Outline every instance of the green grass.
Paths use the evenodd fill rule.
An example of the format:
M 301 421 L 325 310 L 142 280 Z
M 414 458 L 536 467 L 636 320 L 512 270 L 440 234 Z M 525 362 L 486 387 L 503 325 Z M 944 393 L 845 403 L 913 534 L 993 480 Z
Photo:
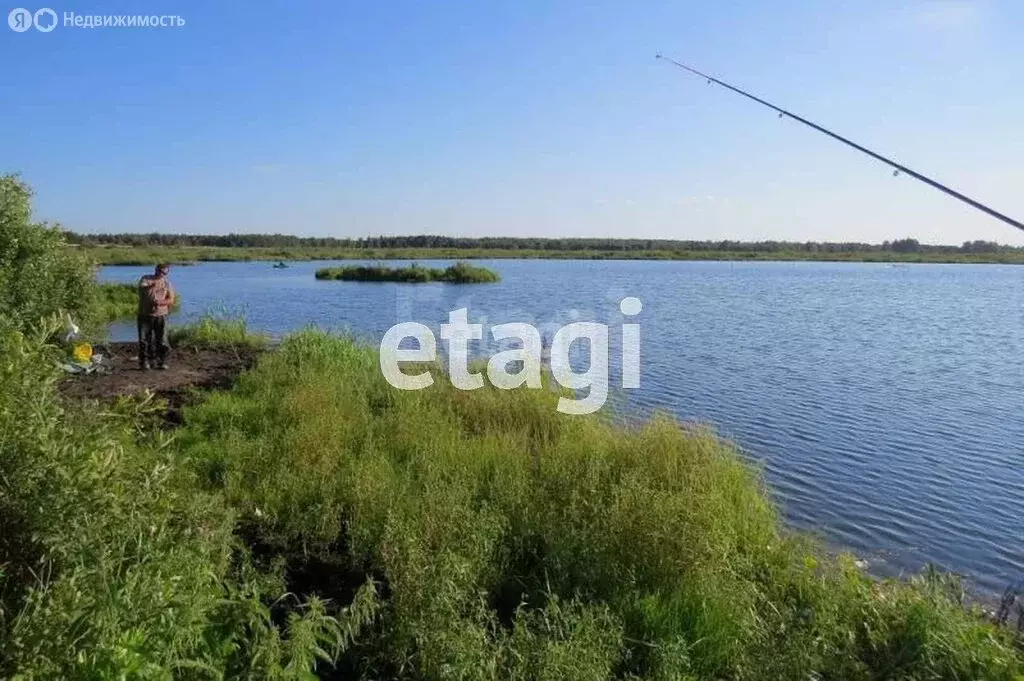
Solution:
M 334 566 L 333 578 L 303 582 L 311 591 L 376 578 L 388 593 L 374 625 L 343 658 L 344 667 L 367 678 L 792 679 L 1019 679 L 1024 661 L 1007 633 L 998 631 L 962 605 L 955 580 L 930 573 L 912 582 L 874 581 L 844 559 L 832 560 L 814 546 L 784 530 L 759 476 L 730 445 L 706 431 L 688 429 L 664 417 L 624 431 L 596 418 L 571 418 L 556 413 L 552 391 L 458 391 L 442 380 L 422 392 L 395 391 L 380 376 L 375 351 L 313 331 L 289 338 L 232 389 L 188 410 L 178 444 L 207 494 L 220 495 L 239 515 L 249 541 L 270 561 L 283 560 L 309 579 L 308 563 Z M 340 607 L 348 598 L 334 590 Z
M 439 679 L 989 679 L 1018 681 L 1024 661 L 1012 638 L 963 606 L 956 580 L 933 573 L 909 582 L 871 580 L 845 559 L 834 560 L 783 529 L 761 479 L 728 442 L 662 417 L 626 430 L 594 417 L 565 417 L 553 409 L 558 394 L 544 390 L 457 390 L 441 379 L 426 391 L 398 392 L 381 377 L 375 350 L 312 330 L 293 335 L 229 389 L 185 409 L 185 426 L 171 434 L 138 429 L 154 403 L 128 400 L 103 408 L 67 405 L 57 398 L 53 349 L 20 332 L 2 328 L 0 339 L 0 609 L 0 678 L 308 679 L 336 672 L 336 678 Z M 197 337 L 236 339 L 241 327 L 208 320 Z
M 192 350 L 233 348 L 264 349 L 268 344 L 269 340 L 265 335 L 250 333 L 244 318 L 238 317 L 223 317 L 212 314 L 205 314 L 198 320 L 189 324 L 172 327 L 169 332 L 169 341 L 173 347 Z
M 445 268 L 428 268 L 415 263 L 405 267 L 393 268 L 382 266 L 352 266 L 318 269 L 315 274 L 316 279 L 327 280 L 416 283 L 441 282 L 461 284 L 470 283 L 492 283 L 500 280 L 499 275 L 488 269 L 460 262 Z
M 108 322 L 135 318 L 138 310 L 138 289 L 135 284 L 125 283 L 99 283 L 96 288 L 99 309 L 98 313 L 101 319 Z M 180 307 L 180 296 L 176 295 L 172 310 L 177 311 Z
M 987 263 L 1024 264 L 1024 252 L 1012 251 L 997 253 L 930 252 L 904 253 L 889 251 L 814 252 L 802 251 L 654 250 L 573 249 L 557 250 L 540 249 L 460 248 L 376 248 L 300 247 L 281 248 L 257 247 L 120 246 L 72 246 L 71 248 L 99 264 L 110 265 L 152 265 L 158 262 L 168 262 L 181 265 L 205 261 L 395 260 L 558 259 L 614 260 L 619 259 L 660 260 L 761 261 L 891 262 L 906 263 L 956 263 L 979 264 Z
M 55 349 L 4 327 L 0 333 L 0 491 L 0 679 L 211 679 L 228 678 L 305 679 L 320 655 L 335 656 L 351 644 L 352 634 L 372 618 L 376 596 L 371 584 L 358 591 L 351 610 L 331 615 L 321 599 L 289 596 L 281 566 L 256 567 L 235 533 L 237 515 L 220 494 L 204 492 L 178 457 L 171 438 L 159 433 L 141 433 L 136 426 L 154 404 L 129 401 L 106 407 L 68 405 L 58 398 Z

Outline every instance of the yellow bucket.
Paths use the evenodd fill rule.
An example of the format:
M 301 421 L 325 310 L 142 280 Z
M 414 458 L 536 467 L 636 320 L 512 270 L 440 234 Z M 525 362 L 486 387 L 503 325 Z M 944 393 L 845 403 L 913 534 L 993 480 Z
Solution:
M 93 351 L 92 346 L 87 343 L 79 343 L 74 346 L 72 354 L 73 358 L 78 362 L 83 363 L 87 363 L 91 362 Z

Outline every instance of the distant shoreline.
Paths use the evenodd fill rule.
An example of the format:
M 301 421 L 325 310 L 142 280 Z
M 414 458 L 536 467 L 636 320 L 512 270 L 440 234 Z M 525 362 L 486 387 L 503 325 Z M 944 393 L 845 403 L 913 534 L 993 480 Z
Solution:
M 1024 248 L 989 253 L 944 252 L 940 251 L 902 252 L 880 250 L 835 252 L 792 251 L 696 250 L 661 250 L 567 249 L 562 250 L 487 248 L 347 248 L 325 247 L 269 247 L 155 246 L 76 245 L 71 247 L 85 252 L 98 265 L 136 266 L 164 262 L 181 265 L 202 262 L 345 260 L 465 260 L 488 259 L 615 260 L 730 261 L 736 262 L 759 261 L 964 264 L 1024 264 Z

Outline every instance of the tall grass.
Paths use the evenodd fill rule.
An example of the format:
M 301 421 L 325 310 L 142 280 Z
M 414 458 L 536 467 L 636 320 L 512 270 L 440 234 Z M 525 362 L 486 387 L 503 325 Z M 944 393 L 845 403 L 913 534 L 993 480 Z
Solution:
M 315 274 L 316 278 L 322 280 L 421 283 L 436 281 L 440 282 L 464 284 L 469 283 L 490 283 L 500 281 L 500 276 L 491 270 L 463 262 L 459 262 L 446 268 L 430 268 L 414 263 L 407 267 L 395 268 L 380 266 L 351 266 L 318 269 Z
M 190 350 L 213 349 L 265 349 L 270 341 L 267 336 L 250 332 L 244 317 L 225 317 L 207 313 L 194 322 L 172 327 L 169 332 L 169 341 L 173 347 Z
M 178 462 L 171 441 L 162 436 L 135 438 L 133 404 L 122 403 L 111 414 L 95 408 L 67 411 L 56 395 L 53 349 L 15 330 L 0 333 L 0 522 L 0 678 L 30 679 L 307 678 L 319 658 L 339 655 L 377 607 L 372 584 L 358 591 L 352 611 L 328 613 L 322 600 L 286 597 L 281 568 L 256 568 L 233 534 L 236 516 L 220 494 L 204 492 Z
M 665 417 L 626 431 L 594 419 L 571 419 L 556 413 L 549 391 L 455 390 L 443 380 L 418 393 L 395 391 L 381 378 L 373 351 L 312 331 L 289 338 L 232 389 L 188 410 L 180 445 L 209 494 L 219 494 L 242 516 L 249 540 L 294 566 L 314 555 L 354 585 L 369 576 L 381 582 L 387 595 L 375 626 L 346 654 L 343 664 L 368 678 L 927 679 L 1018 679 L 1024 662 L 1008 637 L 963 608 L 947 579 L 931 574 L 911 583 L 872 581 L 846 560 L 831 561 L 804 540 L 785 534 L 759 476 L 742 462 L 734 449 L 708 432 L 686 430 Z M 325 587 L 306 581 L 310 594 Z

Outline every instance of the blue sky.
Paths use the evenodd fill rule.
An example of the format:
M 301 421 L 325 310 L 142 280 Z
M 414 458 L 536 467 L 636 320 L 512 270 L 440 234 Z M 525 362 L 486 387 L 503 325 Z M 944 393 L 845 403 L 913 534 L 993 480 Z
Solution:
M 20 171 L 37 192 L 37 216 L 83 231 L 280 232 L 314 235 L 408 234 L 835 240 L 877 241 L 908 236 L 944 244 L 979 238 L 1024 245 L 1024 235 L 799 125 L 653 58 L 657 50 L 724 78 L 894 157 L 1020 219 L 1024 216 L 1024 89 L 1022 85 L 1024 4 L 1015 0 L 832 0 L 682 2 L 426 2 L 218 2 L 146 2 L 146 14 L 178 14 L 186 20 L 183 28 L 57 28 L 51 33 L 0 31 L 0 54 L 7 69 L 0 83 L 0 172 Z M 136 14 L 142 4 L 99 0 L 49 5 L 59 14 Z

